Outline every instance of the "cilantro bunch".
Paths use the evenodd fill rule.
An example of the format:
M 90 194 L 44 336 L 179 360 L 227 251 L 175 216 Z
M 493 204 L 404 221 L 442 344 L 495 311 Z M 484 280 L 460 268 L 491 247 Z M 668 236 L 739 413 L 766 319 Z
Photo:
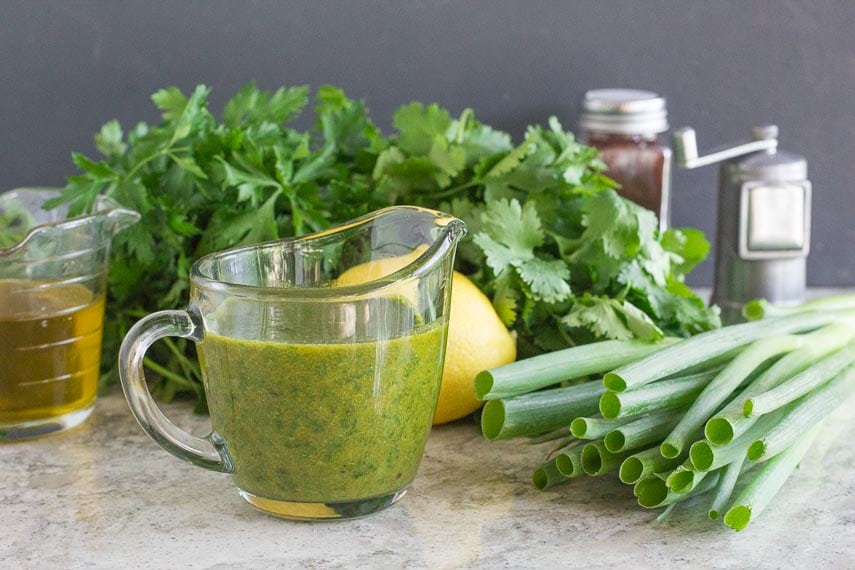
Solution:
M 614 182 L 602 174 L 604 169 L 595 149 L 579 144 L 553 116 L 546 127 L 530 126 L 522 143 L 514 147 L 508 135 L 476 122 L 470 109 L 454 120 L 441 108 L 413 103 L 396 112 L 393 123 L 398 132 L 379 155 L 373 174 L 379 190 L 394 202 L 421 204 L 450 212 L 466 222 L 474 238 L 460 245 L 459 264 L 490 297 L 504 323 L 518 332 L 523 356 L 608 338 L 655 340 L 665 335 L 686 336 L 721 326 L 717 308 L 708 308 L 684 283 L 684 276 L 708 255 L 709 245 L 700 231 L 692 229 L 670 229 L 660 234 L 655 214 L 617 195 Z
M 315 95 L 314 128 L 298 131 L 290 123 L 309 103 L 305 87 L 282 88 L 271 93 L 248 84 L 227 103 L 219 120 L 207 108 L 208 87 L 199 86 L 188 97 L 174 87 L 156 92 L 151 99 L 163 113 L 160 125 L 138 124 L 126 134 L 115 120 L 105 124 L 95 138 L 100 161 L 75 152 L 72 159 L 81 172 L 70 177 L 59 202 L 69 202 L 72 213 L 85 212 L 102 192 L 142 214 L 141 222 L 116 235 L 111 263 L 104 351 L 104 382 L 115 379 L 114 361 L 121 339 L 136 319 L 153 311 L 180 307 L 186 303 L 189 269 L 194 260 L 210 251 L 317 231 L 390 204 L 416 204 L 448 211 L 467 222 L 471 235 L 460 245 L 458 266 L 489 295 L 505 324 L 518 332 L 522 355 L 608 338 L 653 340 L 664 335 L 685 336 L 719 326 L 717 310 L 708 308 L 683 284 L 683 276 L 708 254 L 709 245 L 698 230 L 670 230 L 659 234 L 655 215 L 618 196 L 594 149 L 581 145 L 553 117 L 547 127 L 530 126 L 522 143 L 514 145 L 509 135 L 477 122 L 471 109 L 454 118 L 436 105 L 410 103 L 394 113 L 395 133 L 385 138 L 371 120 L 363 103 L 347 98 L 341 90 L 325 85 Z M 154 346 L 145 365 L 159 377 L 152 389 L 166 401 L 180 393 L 195 394 L 204 410 L 201 376 L 189 343 L 168 339 Z

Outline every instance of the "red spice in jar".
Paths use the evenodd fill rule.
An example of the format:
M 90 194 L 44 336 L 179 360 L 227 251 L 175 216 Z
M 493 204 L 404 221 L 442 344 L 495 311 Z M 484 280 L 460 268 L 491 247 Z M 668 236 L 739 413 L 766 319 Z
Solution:
M 602 151 L 601 158 L 607 166 L 606 174 L 622 186 L 618 191 L 623 196 L 656 213 L 660 220 L 660 228 L 666 228 L 669 221 L 669 202 L 671 150 L 660 140 L 659 134 L 668 130 L 667 117 L 664 99 L 653 92 L 624 89 L 601 89 L 587 92 L 582 104 L 582 112 L 579 123 L 582 131 L 581 141 Z

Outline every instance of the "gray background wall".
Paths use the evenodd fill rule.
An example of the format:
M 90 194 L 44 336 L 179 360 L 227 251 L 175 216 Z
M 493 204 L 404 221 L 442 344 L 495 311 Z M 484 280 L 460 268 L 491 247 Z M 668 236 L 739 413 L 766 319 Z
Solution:
M 846 0 L 788 1 L 617 0 L 419 1 L 398 0 L 253 2 L 225 1 L 144 1 L 0 0 L 0 190 L 23 185 L 59 185 L 73 171 L 69 156 L 72 150 L 92 151 L 91 135 L 108 119 L 117 118 L 125 124 L 158 118 L 148 98 L 155 89 L 173 84 L 188 90 L 198 82 L 214 86 L 214 109 L 250 78 L 269 89 L 282 84 L 335 84 L 367 102 L 379 124 L 387 130 L 392 109 L 411 100 L 435 101 L 456 112 L 473 105 L 480 119 L 519 136 L 527 124 L 555 114 L 575 130 L 576 104 L 586 89 L 605 86 L 628 86 L 653 89 L 668 97 L 672 125 L 692 124 L 698 131 L 702 149 L 746 137 L 751 124 L 774 122 L 780 126 L 782 147 L 807 156 L 815 191 L 813 249 L 809 262 L 809 282 L 818 285 L 855 285 L 855 196 L 852 189 L 855 154 L 855 3 Z M 675 174 L 672 222 L 702 228 L 712 238 L 715 216 L 715 168 Z M 707 262 L 694 277 L 694 283 L 711 283 L 711 263 Z

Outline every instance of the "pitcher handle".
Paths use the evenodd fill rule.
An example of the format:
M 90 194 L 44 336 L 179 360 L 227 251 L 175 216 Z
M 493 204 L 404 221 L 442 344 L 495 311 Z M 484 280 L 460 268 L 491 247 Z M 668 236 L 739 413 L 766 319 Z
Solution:
M 119 373 L 123 390 L 132 412 L 140 426 L 156 442 L 174 456 L 211 470 L 230 473 L 235 470 L 221 438 L 214 433 L 204 438 L 193 436 L 172 423 L 159 408 L 148 390 L 145 378 L 143 360 L 149 347 L 159 339 L 170 336 L 188 338 L 196 342 L 201 341 L 201 327 L 189 312 L 182 310 L 168 310 L 150 314 L 139 321 L 131 328 L 122 343 L 119 355 Z

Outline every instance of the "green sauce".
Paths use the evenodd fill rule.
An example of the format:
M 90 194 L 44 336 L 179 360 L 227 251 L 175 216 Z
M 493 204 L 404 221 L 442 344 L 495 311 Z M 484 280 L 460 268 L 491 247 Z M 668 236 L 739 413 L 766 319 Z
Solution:
M 442 365 L 442 348 L 446 331 L 445 324 L 392 340 L 347 344 L 294 344 L 236 339 L 207 333 L 198 346 L 213 428 L 224 440 L 235 465 L 234 480 L 242 490 L 267 499 L 300 502 L 338 502 L 374 497 L 403 489 L 413 480 L 428 436 L 438 394 Z

